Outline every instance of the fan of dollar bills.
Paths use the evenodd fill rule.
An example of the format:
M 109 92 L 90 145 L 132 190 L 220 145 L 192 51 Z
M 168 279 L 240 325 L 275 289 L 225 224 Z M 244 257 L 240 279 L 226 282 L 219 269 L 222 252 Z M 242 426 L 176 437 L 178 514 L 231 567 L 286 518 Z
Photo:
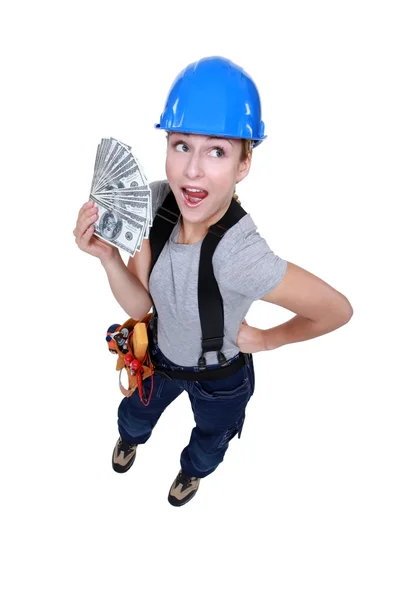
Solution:
M 127 252 L 132 256 L 141 249 L 143 239 L 148 238 L 152 220 L 151 190 L 139 162 L 131 152 L 131 147 L 113 138 L 102 139 L 98 146 L 90 195 L 90 199 L 96 203 L 99 209 L 99 217 L 95 224 L 95 235 L 113 245 Z

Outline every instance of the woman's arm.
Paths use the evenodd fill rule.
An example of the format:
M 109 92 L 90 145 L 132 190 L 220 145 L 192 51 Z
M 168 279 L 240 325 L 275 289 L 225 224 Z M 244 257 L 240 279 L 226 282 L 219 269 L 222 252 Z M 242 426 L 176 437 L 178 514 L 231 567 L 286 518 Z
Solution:
M 148 281 L 139 279 L 143 276 L 144 271 L 141 265 L 149 257 L 146 253 L 140 256 L 141 253 L 136 253 L 134 258 L 128 260 L 128 266 L 125 265 L 118 251 L 110 257 L 101 260 L 103 266 L 107 274 L 110 286 L 116 300 L 129 316 L 136 320 L 140 320 L 148 313 L 151 308 L 153 303 L 150 295 L 148 291 Z M 139 270 L 139 276 L 135 273 Z
M 126 267 L 117 248 L 94 235 L 95 228 L 94 224 L 98 217 L 98 208 L 92 200 L 84 204 L 79 211 L 76 226 L 73 232 L 78 247 L 83 251 L 99 258 L 107 274 L 111 289 L 117 301 L 127 314 L 136 320 L 142 319 L 148 312 L 153 304 L 148 291 L 148 274 L 150 269 L 151 253 L 150 245 L 148 240 L 143 241 L 141 252 L 136 252 L 134 257 L 130 259 Z
M 145 289 L 149 292 L 149 275 L 151 263 L 151 250 L 149 238 L 142 241 L 142 246 L 140 252 L 136 252 L 134 256 L 129 258 L 127 266 L 128 270 L 140 281 Z
M 263 297 L 262 300 L 281 306 L 295 313 L 295 317 L 282 324 L 262 332 L 264 346 L 265 350 L 271 350 L 287 344 L 311 339 L 330 332 L 346 324 L 351 318 L 353 314 L 352 306 L 345 296 L 319 278 L 302 268 L 292 263 L 288 262 L 286 273 L 275 289 Z

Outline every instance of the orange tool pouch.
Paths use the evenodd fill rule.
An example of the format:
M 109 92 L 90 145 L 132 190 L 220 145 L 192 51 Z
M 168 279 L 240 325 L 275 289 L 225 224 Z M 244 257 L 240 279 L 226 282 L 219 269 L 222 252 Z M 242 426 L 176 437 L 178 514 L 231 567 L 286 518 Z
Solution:
M 121 325 L 113 325 L 108 328 L 106 340 L 109 349 L 112 353 L 117 354 L 117 359 L 116 370 L 119 371 L 119 386 L 123 395 L 127 397 L 131 396 L 138 387 L 138 393 L 143 404 L 148 405 L 152 394 L 154 369 L 150 359 L 147 328 L 152 317 L 152 313 L 148 313 L 142 320 L 138 321 L 131 318 L 126 321 Z M 148 377 L 152 377 L 151 387 L 149 397 L 146 399 L 142 381 Z M 122 383 L 121 378 L 124 369 L 127 374 L 128 382 L 128 389 L 126 389 Z

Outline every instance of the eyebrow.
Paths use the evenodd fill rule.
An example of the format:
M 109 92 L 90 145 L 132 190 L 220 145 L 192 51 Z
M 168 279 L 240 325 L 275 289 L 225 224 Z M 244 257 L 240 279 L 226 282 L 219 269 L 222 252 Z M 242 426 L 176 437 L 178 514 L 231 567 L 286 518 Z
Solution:
M 233 148 L 233 144 L 230 141 L 230 140 L 226 138 L 222 138 L 214 136 L 209 136 L 206 141 L 212 140 L 216 140 L 227 141 Z M 191 137 L 196 134 L 173 132 L 173 134 L 178 135 L 189 137 Z
M 233 146 L 229 139 L 225 138 L 221 138 L 213 136 L 211 136 L 207 138 L 207 141 L 212 140 L 218 140 L 225 141 L 229 142 L 231 146 Z

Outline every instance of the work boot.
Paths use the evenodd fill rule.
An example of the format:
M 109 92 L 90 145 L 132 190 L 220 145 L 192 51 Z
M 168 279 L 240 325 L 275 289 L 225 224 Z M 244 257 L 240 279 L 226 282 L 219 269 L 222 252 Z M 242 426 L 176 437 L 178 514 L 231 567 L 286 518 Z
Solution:
M 200 483 L 200 478 L 192 477 L 180 470 L 169 491 L 168 501 L 174 506 L 181 506 L 191 500 L 196 493 Z
M 129 470 L 135 460 L 136 456 L 136 452 L 137 444 L 130 444 L 127 442 L 125 442 L 120 436 L 114 448 L 112 459 L 112 466 L 114 470 L 119 473 L 123 473 Z

